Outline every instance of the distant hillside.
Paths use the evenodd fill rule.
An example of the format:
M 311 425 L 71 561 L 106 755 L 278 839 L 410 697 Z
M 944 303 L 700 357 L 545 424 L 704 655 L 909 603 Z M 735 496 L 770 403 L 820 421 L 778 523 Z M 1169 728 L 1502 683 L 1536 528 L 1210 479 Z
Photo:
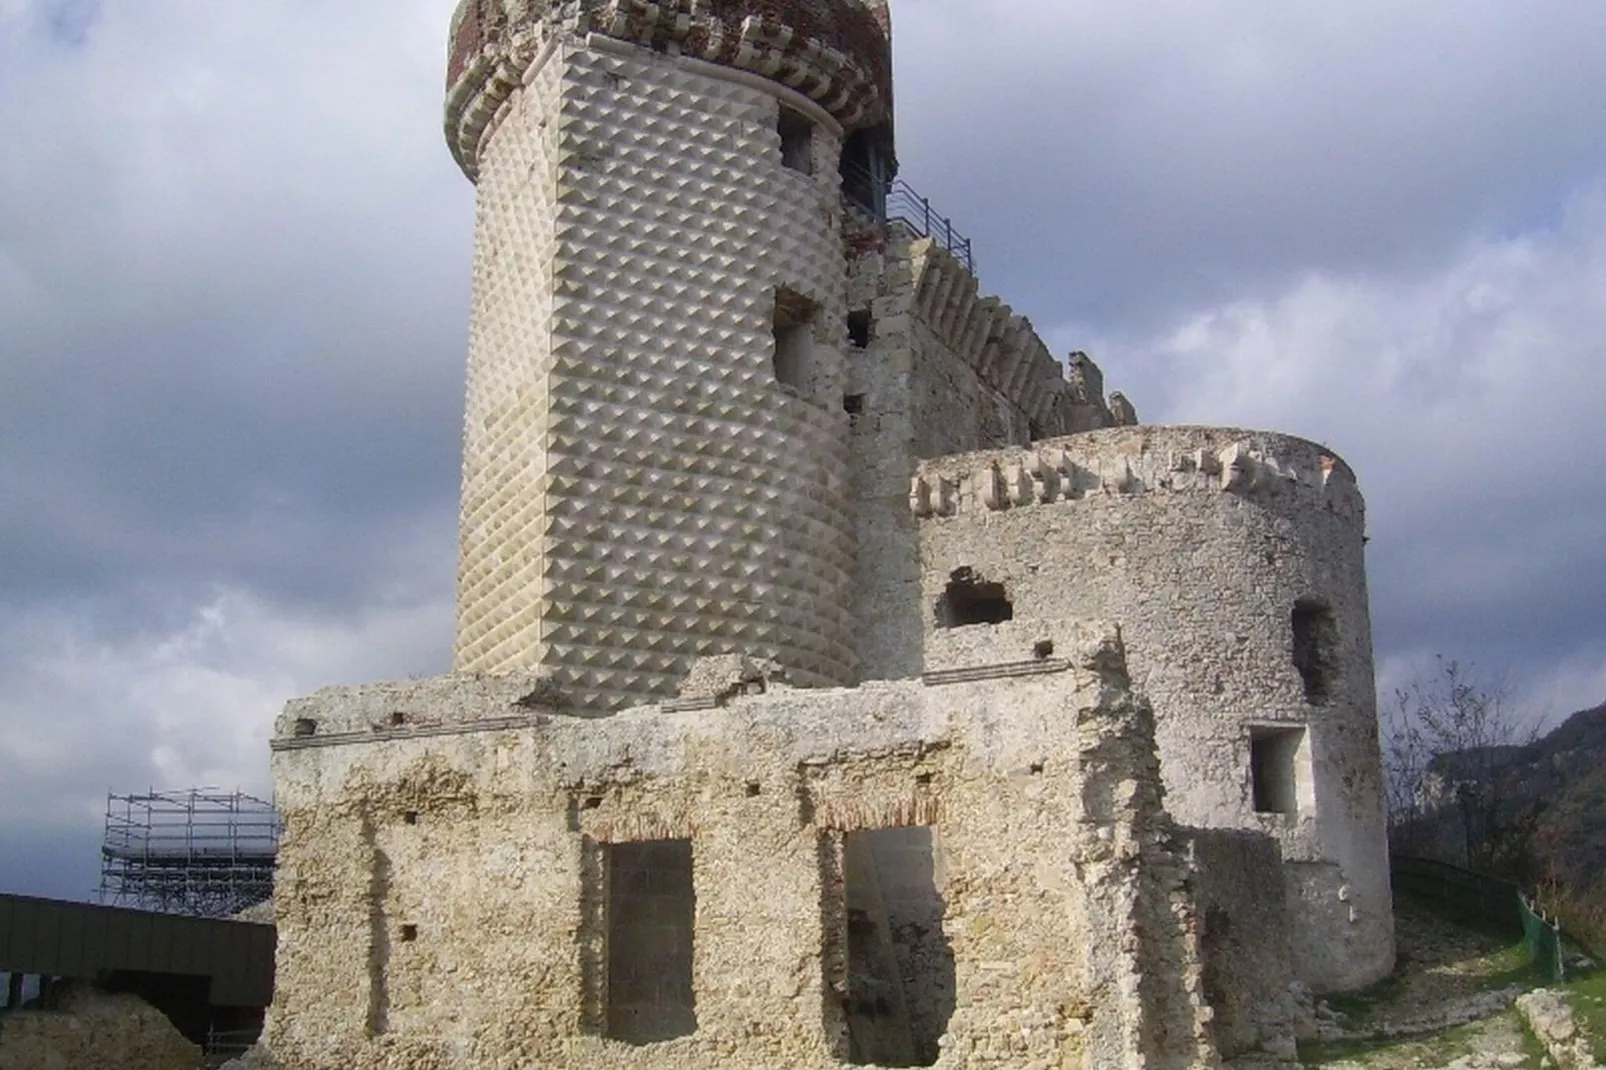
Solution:
M 1606 898 L 1606 704 L 1579 712 L 1531 744 L 1475 753 L 1461 752 L 1441 756 L 1432 763 L 1425 793 L 1429 816 L 1395 832 L 1396 850 L 1467 864 L 1468 808 L 1458 804 L 1463 787 L 1472 788 L 1476 797 L 1493 800 L 1489 829 L 1473 814 L 1472 840 L 1489 837 L 1491 866 L 1531 886 L 1556 881 L 1576 895 Z M 1493 784 L 1475 783 L 1487 777 Z

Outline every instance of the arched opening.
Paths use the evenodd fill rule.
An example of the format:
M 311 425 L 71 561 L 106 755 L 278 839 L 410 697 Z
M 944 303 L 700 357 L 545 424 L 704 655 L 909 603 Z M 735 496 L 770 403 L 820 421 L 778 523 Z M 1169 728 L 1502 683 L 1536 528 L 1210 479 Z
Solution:
M 847 1045 L 839 1054 L 849 1065 L 915 1067 L 935 1065 L 957 1001 L 955 954 L 943 928 L 947 907 L 939 876 L 939 845 L 936 830 L 925 825 L 827 833 L 822 847 L 830 860 L 824 887 L 841 890 L 822 903 L 822 918 L 827 922 L 827 982 L 840 1000 Z

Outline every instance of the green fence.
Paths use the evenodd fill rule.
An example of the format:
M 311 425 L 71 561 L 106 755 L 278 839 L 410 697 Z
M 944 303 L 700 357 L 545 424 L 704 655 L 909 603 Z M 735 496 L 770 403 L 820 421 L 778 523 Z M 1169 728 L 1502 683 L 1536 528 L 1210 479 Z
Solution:
M 1564 967 L 1560 927 L 1543 915 L 1514 883 L 1434 860 L 1396 856 L 1391 859 L 1391 879 L 1396 895 L 1408 895 L 1431 902 L 1439 911 L 1465 923 L 1512 938 L 1520 935 L 1537 970 L 1549 981 L 1561 981 Z
M 1559 982 L 1564 980 L 1565 966 L 1562 948 L 1562 934 L 1559 925 L 1546 918 L 1540 909 L 1524 895 L 1519 900 L 1519 910 L 1524 933 L 1524 942 L 1531 960 L 1541 975 L 1549 982 Z

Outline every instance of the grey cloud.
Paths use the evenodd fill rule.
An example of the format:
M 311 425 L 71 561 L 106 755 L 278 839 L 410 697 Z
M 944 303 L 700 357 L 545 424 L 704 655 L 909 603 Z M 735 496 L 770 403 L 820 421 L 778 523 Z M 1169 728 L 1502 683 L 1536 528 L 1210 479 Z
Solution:
M 283 698 L 321 685 L 441 670 L 447 655 L 473 191 L 451 163 L 439 130 L 444 41 L 452 0 L 91 5 L 0 0 L 0 136 L 19 149 L 0 156 L 0 783 L 21 786 L 1 803 L 0 886 L 76 894 L 106 788 L 266 785 L 265 722 Z M 1606 678 L 1606 584 L 1599 559 L 1606 480 L 1594 467 L 1606 326 L 1606 211 L 1589 192 L 1606 174 L 1597 116 L 1606 112 L 1606 16 L 1580 3 L 1289 5 L 1089 2 L 928 0 L 895 8 L 903 174 L 976 239 L 983 284 L 1048 329 L 1059 351 L 1089 348 L 1147 418 L 1269 425 L 1328 441 L 1358 468 L 1371 506 L 1374 611 L 1380 656 L 1393 667 L 1428 650 L 1565 679 L 1571 696 Z
M 979 18 L 972 5 L 938 0 L 898 9 L 901 155 L 907 175 L 976 236 L 987 279 L 1034 315 L 1104 324 L 1161 321 L 1178 306 L 1223 300 L 1299 269 L 1374 270 L 1431 266 L 1474 234 L 1502 234 L 1552 220 L 1566 193 L 1606 164 L 1593 116 L 1606 109 L 1606 71 L 1594 60 L 1606 47 L 1606 20 L 1588 5 L 1553 3 L 1513 6 L 1429 2 L 1402 6 L 1378 0 L 1341 5 L 1230 5 L 1019 2 L 995 5 Z

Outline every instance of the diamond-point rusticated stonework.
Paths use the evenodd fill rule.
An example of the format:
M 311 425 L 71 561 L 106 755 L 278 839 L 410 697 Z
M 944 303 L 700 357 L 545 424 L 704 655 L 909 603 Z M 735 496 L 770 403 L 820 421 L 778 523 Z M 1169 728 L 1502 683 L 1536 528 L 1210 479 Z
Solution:
M 813 134 L 820 165 L 807 174 L 779 161 L 776 96 L 644 49 L 576 47 L 552 52 L 487 141 L 479 185 L 480 232 L 469 362 L 457 656 L 459 670 L 496 672 L 545 666 L 580 708 L 599 711 L 671 694 L 694 657 L 745 650 L 781 660 L 799 683 L 848 684 L 858 675 L 851 634 L 852 520 L 848 510 L 847 417 L 841 407 L 845 334 L 845 279 L 834 163 L 839 141 L 823 124 Z M 800 294 L 812 310 L 808 381 L 802 390 L 777 381 L 772 352 L 777 293 Z

